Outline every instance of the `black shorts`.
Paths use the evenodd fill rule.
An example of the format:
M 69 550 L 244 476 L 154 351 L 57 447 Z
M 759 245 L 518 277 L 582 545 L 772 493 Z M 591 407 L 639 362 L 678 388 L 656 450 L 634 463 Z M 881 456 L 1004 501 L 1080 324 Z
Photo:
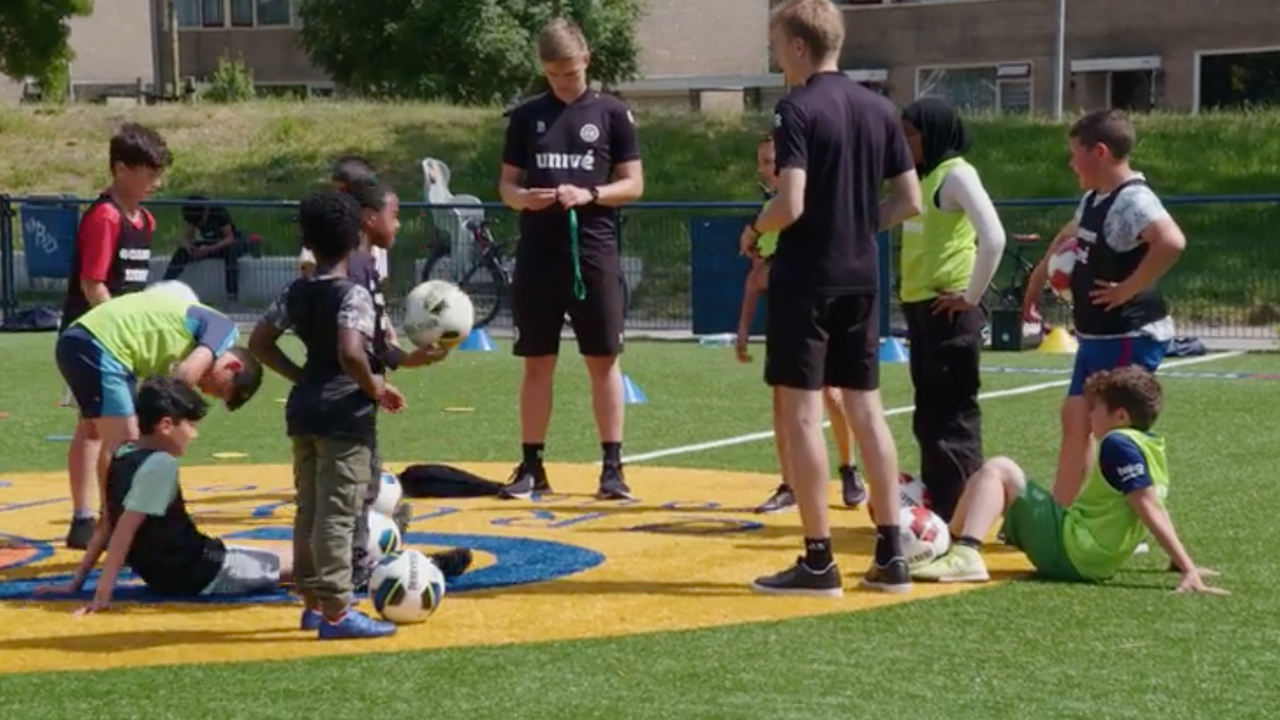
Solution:
M 522 259 L 517 261 L 512 291 L 515 338 L 514 355 L 523 357 L 557 356 L 565 315 L 569 316 L 581 356 L 613 357 L 622 353 L 624 328 L 624 280 L 618 256 L 613 256 L 591 261 L 583 260 L 581 268 L 586 297 L 575 299 L 573 268 L 568 262 L 545 265 Z
M 811 294 L 781 293 L 774 291 L 769 294 L 767 313 L 765 380 L 769 385 L 808 390 L 819 390 L 826 386 L 862 391 L 878 390 L 880 328 L 876 294 L 825 296 Z

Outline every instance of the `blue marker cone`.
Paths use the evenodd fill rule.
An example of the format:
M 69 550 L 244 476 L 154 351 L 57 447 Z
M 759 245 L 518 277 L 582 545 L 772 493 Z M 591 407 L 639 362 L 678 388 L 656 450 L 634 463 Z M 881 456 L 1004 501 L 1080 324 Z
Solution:
M 468 336 L 458 347 L 458 351 L 487 352 L 497 350 L 490 336 L 484 328 L 475 328 Z
M 629 375 L 623 374 L 624 403 L 628 405 L 647 403 L 647 397 L 641 388 L 631 379 Z
M 904 363 L 909 361 L 908 351 L 905 345 L 901 339 L 894 337 L 882 339 L 879 351 L 879 361 L 883 363 Z

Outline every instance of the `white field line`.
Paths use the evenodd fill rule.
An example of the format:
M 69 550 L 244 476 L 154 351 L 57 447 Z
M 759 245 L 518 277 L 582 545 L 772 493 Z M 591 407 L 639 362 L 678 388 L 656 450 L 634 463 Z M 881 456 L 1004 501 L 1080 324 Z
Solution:
M 770 439 L 775 435 L 771 429 L 732 437 L 679 446 L 642 453 L 625 457 L 624 462 L 631 464 L 675 456 L 689 454 Z M 1070 378 L 993 391 L 979 394 L 979 400 L 985 400 L 1024 395 L 1070 385 Z M 1232 351 L 1170 361 L 1161 365 L 1161 370 L 1227 359 L 1244 355 L 1245 351 Z M 910 413 L 914 410 L 914 405 L 886 409 L 885 415 L 889 417 Z M 830 422 L 825 422 L 823 426 L 828 427 Z

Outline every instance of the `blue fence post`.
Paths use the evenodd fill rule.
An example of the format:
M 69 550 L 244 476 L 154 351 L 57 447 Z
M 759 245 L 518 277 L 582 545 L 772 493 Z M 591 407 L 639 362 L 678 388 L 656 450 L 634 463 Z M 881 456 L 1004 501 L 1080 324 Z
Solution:
M 886 231 L 878 234 L 877 238 L 879 262 L 879 292 L 880 334 L 881 338 L 889 338 L 891 331 L 891 305 L 893 297 L 892 249 L 890 233 Z
M 12 220 L 14 215 L 11 197 L 7 195 L 0 195 L 0 281 L 3 285 L 3 297 L 0 302 L 7 317 L 17 310 L 15 260 Z

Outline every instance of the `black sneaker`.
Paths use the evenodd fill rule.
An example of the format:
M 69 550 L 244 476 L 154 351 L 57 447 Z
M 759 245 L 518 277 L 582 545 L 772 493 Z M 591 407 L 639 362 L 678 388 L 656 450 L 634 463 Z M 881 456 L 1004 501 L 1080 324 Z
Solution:
M 840 467 L 840 473 L 842 489 L 842 497 L 844 505 L 849 508 L 856 508 L 867 501 L 868 493 L 857 466 L 847 466 Z
M 412 517 L 412 504 L 402 502 L 396 508 L 393 514 L 393 520 L 403 540 L 403 538 L 408 531 L 409 523 Z
M 874 562 L 863 577 L 861 584 L 865 588 L 891 593 L 906 593 L 912 591 L 912 584 L 907 563 L 903 557 L 895 557 L 887 564 L 882 566 Z
M 602 470 L 600 477 L 598 490 L 595 497 L 600 500 L 632 500 L 631 490 L 626 483 L 621 465 L 605 465 Z
M 843 595 L 842 580 L 837 566 L 834 562 L 821 571 L 815 571 L 806 565 L 803 557 L 798 557 L 795 565 L 788 569 L 774 575 L 757 578 L 751 585 L 753 591 L 766 594 L 795 595 L 826 597 L 839 597 Z
M 501 499 L 528 499 L 534 494 L 549 493 L 551 490 L 544 466 L 538 465 L 531 468 L 522 463 L 515 468 L 510 479 L 497 496 Z
M 462 575 L 469 567 L 474 559 L 471 549 L 460 547 L 447 551 L 433 554 L 428 556 L 440 570 L 447 580 Z
M 768 514 L 780 512 L 795 506 L 796 502 L 793 492 L 789 486 L 785 484 L 781 484 L 767 500 L 756 508 L 754 512 L 758 514 Z
M 94 535 L 98 519 L 90 517 L 73 519 L 65 539 L 66 546 L 71 549 L 86 550 Z

